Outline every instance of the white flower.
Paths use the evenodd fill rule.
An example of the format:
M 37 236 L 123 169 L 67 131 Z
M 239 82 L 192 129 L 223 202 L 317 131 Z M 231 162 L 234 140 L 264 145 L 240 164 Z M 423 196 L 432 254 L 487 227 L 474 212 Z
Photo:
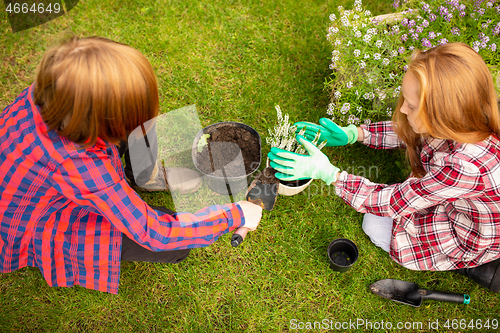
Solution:
M 392 50 L 394 51 L 391 51 L 391 57 L 394 57 L 398 55 L 398 52 L 396 50 Z
M 338 100 L 340 99 L 342 95 L 340 91 L 335 91 L 334 96 L 334 98 Z
M 354 35 L 355 35 L 356 38 L 360 38 L 362 35 L 362 33 L 358 30 L 357 30 Z
M 379 53 L 375 53 L 373 56 L 375 60 L 380 60 L 381 58 L 381 54 Z
M 361 52 L 360 51 L 359 49 L 355 49 L 354 52 L 354 54 L 357 58 L 359 56 Z
M 383 44 L 382 40 L 377 40 L 377 42 L 375 43 L 378 48 L 380 48 Z
M 347 88 L 349 88 L 349 89 L 353 87 L 353 83 L 354 82 L 350 81 L 346 84 Z
M 366 34 L 363 38 L 363 40 L 367 43 L 369 43 L 372 37 L 372 35 L 370 34 Z
M 371 124 L 371 120 L 369 119 L 365 119 L 364 124 L 366 125 L 370 125 Z
M 334 42 L 334 46 L 342 45 L 341 44 L 341 40 L 340 39 L 336 39 L 335 44 Z
M 340 111 L 342 114 L 346 114 L 349 111 L 350 107 L 350 103 L 344 103 Z
M 364 61 L 360 61 L 359 65 L 360 63 L 360 68 L 363 69 L 366 67 L 366 63 Z
M 360 106 L 359 105 L 356 109 L 358 114 L 359 113 L 362 111 L 362 107 Z
M 350 39 L 347 43 L 347 47 L 348 46 L 352 45 L 352 43 Z
M 357 89 L 355 93 L 357 97 L 358 95 L 359 97 L 359 91 Z
M 364 12 L 365 16 L 370 17 L 371 16 L 371 12 L 368 10 L 367 10 Z
M 386 66 L 387 65 L 391 62 L 390 61 L 388 58 L 384 58 L 382 61 L 382 64 Z
M 329 17 L 330 20 L 332 21 L 336 20 L 336 15 L 335 14 L 331 14 Z
M 364 59 L 366 59 L 370 58 L 370 55 L 369 54 L 365 54 L 364 57 Z
M 490 48 L 494 53 L 496 51 L 497 47 L 498 46 L 494 43 L 493 42 L 490 46 Z
M 367 33 L 372 35 L 376 35 L 377 33 L 377 29 L 375 28 L 371 28 L 367 30 Z
M 330 103 L 328 106 L 327 113 L 329 115 L 333 115 L 334 109 L 335 109 L 335 105 L 334 103 Z
M 355 14 L 353 17 L 353 19 L 357 20 L 359 17 L 359 15 Z

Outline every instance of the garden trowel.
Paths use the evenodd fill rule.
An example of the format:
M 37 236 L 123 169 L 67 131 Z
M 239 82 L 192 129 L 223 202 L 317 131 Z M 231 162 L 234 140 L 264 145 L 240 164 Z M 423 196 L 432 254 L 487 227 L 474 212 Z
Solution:
M 254 179 L 248 188 L 245 196 L 246 200 L 260 206 L 265 210 L 270 211 L 274 208 L 277 196 L 279 180 L 273 176 L 276 171 L 270 167 L 266 167 L 258 177 Z M 236 247 L 242 243 L 248 231 L 249 230 L 243 227 L 233 233 L 231 240 L 231 246 Z
M 465 304 L 469 304 L 471 298 L 466 294 L 462 294 L 442 292 L 422 289 L 415 283 L 392 279 L 384 279 L 371 284 L 369 287 L 372 292 L 381 297 L 412 306 L 417 307 L 421 305 L 423 299 L 429 299 L 439 301 L 451 302 Z

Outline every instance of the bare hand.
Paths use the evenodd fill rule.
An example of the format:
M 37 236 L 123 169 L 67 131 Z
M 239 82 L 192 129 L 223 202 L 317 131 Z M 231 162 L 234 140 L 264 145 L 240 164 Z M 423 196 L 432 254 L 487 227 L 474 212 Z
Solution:
M 247 201 L 240 201 L 236 203 L 240 205 L 240 206 L 243 211 L 244 219 L 245 217 L 245 222 L 244 227 L 249 229 L 250 231 L 254 231 L 257 227 L 259 224 L 262 217 L 262 207 L 259 206 Z

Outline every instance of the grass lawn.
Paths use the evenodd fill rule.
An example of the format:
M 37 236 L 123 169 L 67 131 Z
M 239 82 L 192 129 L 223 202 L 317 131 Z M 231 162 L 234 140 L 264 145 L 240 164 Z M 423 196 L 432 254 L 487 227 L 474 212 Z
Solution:
M 500 296 L 490 292 L 464 277 L 448 272 L 416 272 L 400 267 L 382 250 L 375 247 L 361 229 L 362 214 L 356 212 L 335 195 L 333 188 L 314 181 L 308 192 L 292 197 L 279 197 L 274 211 L 264 213 L 260 228 L 249 235 L 239 248 L 231 248 L 229 235 L 225 235 L 211 247 L 193 250 L 185 261 L 177 265 L 126 262 L 122 265 L 119 295 L 112 295 L 79 287 L 67 288 L 50 288 L 37 268 L 24 268 L 10 274 L 0 274 L 0 332 L 288 332 L 314 321 L 333 325 L 345 324 L 339 331 L 431 331 L 442 332 L 489 331 L 484 329 L 460 328 L 460 324 L 489 320 L 490 328 L 492 319 L 500 320 Z M 300 120 L 315 121 L 326 114 L 329 92 L 323 89 L 324 81 L 330 74 L 331 48 L 325 39 L 330 13 L 337 13 L 337 5 L 352 5 L 338 0 L 239 1 L 97 0 L 82 0 L 69 13 L 43 25 L 16 33 L 11 32 L 4 6 L 0 4 L 0 106 L 2 110 L 26 87 L 32 83 L 36 66 L 45 50 L 67 30 L 81 36 L 98 35 L 131 45 L 144 53 L 154 67 L 159 83 L 161 110 L 165 112 L 195 103 L 203 126 L 222 121 L 240 121 L 253 127 L 262 135 L 264 159 L 269 149 L 265 143 L 266 133 L 276 119 L 274 105 L 279 104 L 285 113 L 289 113 L 292 122 Z M 384 183 L 403 180 L 408 172 L 402 153 L 395 151 L 376 151 L 357 144 L 347 148 L 324 148 L 334 164 L 353 173 L 364 172 L 372 181 Z M 367 287 L 372 283 L 387 277 L 414 282 L 427 289 L 470 294 L 471 305 L 425 301 L 419 309 L 396 303 L 373 295 Z M 345 274 L 334 273 L 329 267 L 325 251 L 330 241 L 341 237 L 351 239 L 358 245 L 360 256 L 355 266 Z M 170 194 L 149 194 L 142 197 L 150 204 L 174 208 Z M 390 2 L 378 0 L 366 4 L 375 15 L 391 11 Z M 428 325 L 437 321 L 440 329 L 432 330 Z M 410 325 L 398 330 L 397 323 Z M 329 331 L 323 326 L 313 331 Z

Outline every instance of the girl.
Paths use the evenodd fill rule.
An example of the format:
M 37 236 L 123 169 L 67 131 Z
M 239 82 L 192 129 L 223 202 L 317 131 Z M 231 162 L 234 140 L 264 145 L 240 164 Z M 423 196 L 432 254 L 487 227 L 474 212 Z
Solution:
M 255 230 L 261 218 L 261 208 L 248 202 L 208 207 L 194 214 L 172 212 L 160 207 L 155 210 L 146 204 L 127 183 L 116 144 L 124 140 L 137 127 L 156 117 L 159 111 L 157 82 L 152 68 L 147 59 L 138 51 L 128 46 L 98 37 L 79 39 L 74 37 L 47 51 L 38 67 L 35 83 L 22 92 L 14 102 L 3 110 L 0 117 L 0 272 L 5 273 L 27 266 L 38 267 L 50 286 L 80 286 L 112 293 L 118 293 L 121 260 L 137 260 L 159 262 L 178 262 L 186 258 L 191 248 L 208 246 L 222 235 L 243 225 L 250 230 Z
M 496 293 L 500 290 L 500 120 L 492 76 L 482 58 L 472 49 L 464 44 L 457 43 L 439 46 L 424 52 L 416 52 L 403 79 L 402 89 L 392 122 L 381 122 L 368 125 L 340 127 L 327 119 L 320 119 L 320 126 L 303 122 L 297 124 L 299 130 L 307 125 L 305 137 L 311 140 L 318 130 L 322 133 L 320 140 L 327 140 L 329 146 L 339 146 L 360 141 L 373 148 L 406 148 L 413 173 L 404 183 L 390 185 L 376 184 L 364 178 L 343 172 L 331 164 L 326 156 L 303 137 L 296 138 L 308 149 L 310 156 L 302 156 L 273 148 L 269 154 L 273 167 L 278 170 L 277 177 L 286 180 L 305 178 L 321 179 L 335 186 L 337 195 L 358 211 L 364 213 L 363 229 L 375 244 L 388 252 L 393 259 L 404 267 L 415 270 L 458 270 Z

